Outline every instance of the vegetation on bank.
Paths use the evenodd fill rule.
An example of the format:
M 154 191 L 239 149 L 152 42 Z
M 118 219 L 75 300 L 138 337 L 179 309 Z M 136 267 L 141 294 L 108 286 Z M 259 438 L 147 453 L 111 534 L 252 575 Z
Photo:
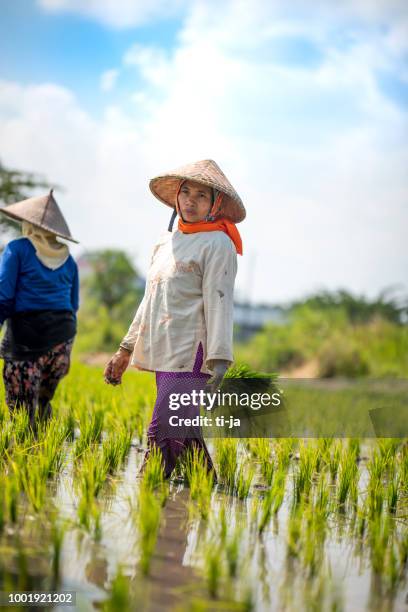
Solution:
M 316 363 L 316 375 L 327 378 L 338 376 L 351 377 L 369 376 L 374 377 L 408 377 L 408 326 L 406 322 L 407 307 L 383 295 L 377 299 L 370 301 L 364 298 L 356 298 L 347 292 L 342 291 L 333 293 L 325 292 L 288 306 L 287 321 L 283 326 L 271 323 L 247 342 L 236 346 L 235 358 L 250 363 L 252 367 L 266 371 L 291 371 L 311 361 Z

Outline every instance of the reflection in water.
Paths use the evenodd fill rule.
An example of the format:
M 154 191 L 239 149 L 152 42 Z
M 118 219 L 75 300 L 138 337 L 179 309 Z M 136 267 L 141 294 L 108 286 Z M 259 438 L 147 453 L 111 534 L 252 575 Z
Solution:
M 88 581 L 93 584 L 100 588 L 105 588 L 108 576 L 108 564 L 106 558 L 102 557 L 99 552 L 95 557 L 91 557 L 91 558 L 85 567 L 85 574 Z
M 188 518 L 188 510 L 187 505 L 189 494 L 188 490 L 183 490 L 170 495 L 163 509 L 162 519 L 154 555 L 152 559 L 150 575 L 147 580 L 148 585 L 147 611 L 160 610 L 170 610 L 178 603 L 185 601 L 191 591 L 191 587 L 197 580 L 193 568 L 183 565 L 183 559 L 187 544 L 187 533 L 186 526 Z

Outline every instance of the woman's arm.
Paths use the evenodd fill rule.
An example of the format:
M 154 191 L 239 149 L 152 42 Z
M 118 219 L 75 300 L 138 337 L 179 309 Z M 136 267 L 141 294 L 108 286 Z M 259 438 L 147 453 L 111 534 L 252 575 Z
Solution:
M 5 248 L 0 261 L 0 327 L 6 319 L 10 317 L 13 312 L 15 294 L 20 266 L 17 250 L 8 245 Z
M 232 347 L 233 343 L 233 299 L 235 279 L 237 271 L 237 253 L 234 245 L 228 237 L 228 242 L 222 240 L 214 242 L 205 259 L 202 288 L 203 294 L 204 310 L 207 332 L 207 352 L 206 365 L 208 369 L 213 370 L 214 360 L 224 360 L 230 365 L 233 361 Z
M 71 300 L 72 310 L 76 313 L 79 307 L 79 278 L 78 267 L 75 261 L 74 262 L 74 273 L 72 285 L 71 290 Z
M 118 351 L 114 354 L 105 367 L 104 376 L 106 383 L 116 385 L 121 383 L 121 378 L 128 366 L 135 342 L 139 327 L 142 311 L 144 304 L 145 294 L 137 310 L 134 318 L 127 333 L 121 342 Z

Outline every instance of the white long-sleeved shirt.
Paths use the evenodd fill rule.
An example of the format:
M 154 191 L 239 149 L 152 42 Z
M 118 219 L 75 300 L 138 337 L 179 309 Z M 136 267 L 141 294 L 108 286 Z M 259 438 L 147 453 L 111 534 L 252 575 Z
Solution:
M 120 345 L 133 350 L 130 364 L 140 370 L 180 372 L 192 371 L 199 343 L 203 345 L 203 364 L 200 372 L 212 373 L 212 359 L 228 360 L 229 366 L 233 361 L 233 295 L 237 266 L 237 253 L 234 243 L 224 231 L 199 232 L 186 234 L 177 229 L 173 232 L 164 231 L 154 248 L 146 281 L 145 294 L 126 335 Z

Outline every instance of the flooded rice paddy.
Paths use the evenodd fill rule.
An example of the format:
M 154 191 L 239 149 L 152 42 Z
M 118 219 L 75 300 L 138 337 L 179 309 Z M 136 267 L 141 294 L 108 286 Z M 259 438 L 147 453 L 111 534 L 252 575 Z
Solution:
M 146 443 L 144 436 L 156 395 L 151 374 L 128 373 L 121 388 L 104 386 L 100 369 L 76 364 L 58 389 L 52 421 L 35 435 L 29 432 L 23 413 L 10 418 L 2 400 L 0 415 L 0 590 L 4 592 L 53 590 L 76 591 L 76 610 L 144 610 L 149 611 L 268 610 L 408 611 L 408 447 L 405 439 L 326 438 L 212 439 L 207 443 L 217 469 L 218 483 L 214 483 L 199 454 L 190 454 L 178 467 L 171 482 L 163 482 L 159 455 L 153 453 L 144 472 L 140 474 Z M 306 404 L 317 390 L 296 389 Z M 333 393 L 342 393 L 341 385 Z

